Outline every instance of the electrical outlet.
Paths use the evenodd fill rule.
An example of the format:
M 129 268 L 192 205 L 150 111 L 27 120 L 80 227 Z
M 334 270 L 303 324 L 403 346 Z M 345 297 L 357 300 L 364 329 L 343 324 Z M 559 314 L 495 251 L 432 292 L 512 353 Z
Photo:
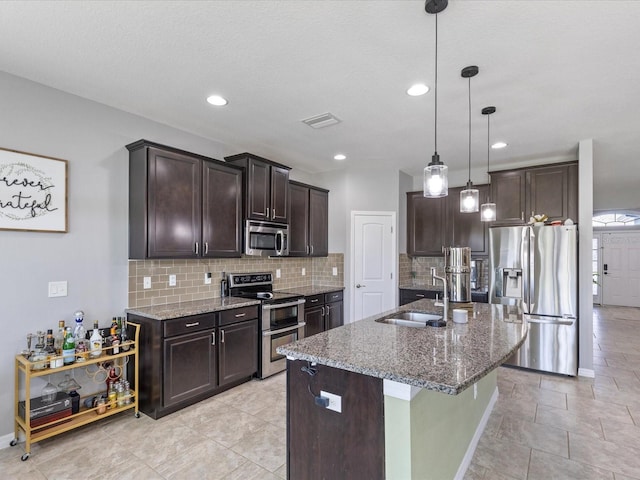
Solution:
M 333 276 L 337 276 L 338 274 L 338 269 L 337 267 L 333 267 L 332 272 Z
M 341 413 L 342 411 L 341 396 L 330 393 L 321 390 L 320 395 L 322 397 L 329 398 L 329 405 L 325 408 Z
M 48 282 L 48 297 L 62 297 L 67 296 L 67 281 L 57 281 L 53 282 Z
M 208 285 L 211 284 L 211 274 L 212 273 L 208 272 L 204 274 L 204 284 Z
M 305 276 L 306 274 L 306 268 L 302 268 L 301 273 L 302 276 Z
M 281 269 L 276 269 L 276 278 L 279 278 L 277 279 L 281 278 Z
M 176 286 L 176 276 L 175 274 L 171 274 L 170 276 L 169 274 L 169 286 Z
M 146 289 L 151 289 L 151 277 L 146 276 L 146 277 L 143 278 L 143 288 Z

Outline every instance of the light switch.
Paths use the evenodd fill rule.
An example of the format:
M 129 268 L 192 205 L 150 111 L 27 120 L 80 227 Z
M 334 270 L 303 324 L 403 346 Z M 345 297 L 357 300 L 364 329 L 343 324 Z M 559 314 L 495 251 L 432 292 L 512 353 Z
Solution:
M 67 281 L 57 281 L 53 282 L 48 282 L 48 297 L 62 297 L 67 296 Z

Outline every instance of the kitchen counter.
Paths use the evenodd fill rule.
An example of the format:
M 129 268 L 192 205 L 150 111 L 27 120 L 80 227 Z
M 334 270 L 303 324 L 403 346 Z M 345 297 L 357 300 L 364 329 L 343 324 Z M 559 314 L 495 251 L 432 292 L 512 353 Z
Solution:
M 208 313 L 230 309 L 261 304 L 260 300 L 248 299 L 236 297 L 226 297 L 222 298 L 216 298 L 152 306 L 127 309 L 126 312 L 156 320 L 165 320 L 194 315 Z
M 469 322 L 465 324 L 454 324 L 450 317 L 446 327 L 411 328 L 380 323 L 375 321 L 395 312 L 410 311 L 441 312 L 443 307 L 435 307 L 433 300 L 424 299 L 354 323 L 348 324 L 278 348 L 278 352 L 292 359 L 311 361 L 323 365 L 452 395 L 457 395 L 499 366 L 506 359 L 523 343 L 527 332 L 526 324 L 522 320 L 522 312 L 516 307 L 475 303 L 476 319 L 469 310 Z M 451 303 L 449 315 L 456 306 Z
M 289 289 L 277 290 L 281 292 L 292 293 L 300 294 L 306 296 L 310 296 L 322 294 L 332 292 L 344 290 L 344 286 L 307 286 L 294 288 Z

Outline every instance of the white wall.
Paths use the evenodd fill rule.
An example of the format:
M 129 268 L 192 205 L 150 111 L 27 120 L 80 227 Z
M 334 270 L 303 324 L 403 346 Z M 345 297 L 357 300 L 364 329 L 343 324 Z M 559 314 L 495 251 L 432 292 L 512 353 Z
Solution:
M 86 313 L 85 324 L 97 320 L 106 327 L 113 315 L 122 315 L 127 301 L 128 213 L 128 152 L 124 145 L 143 138 L 216 158 L 233 153 L 220 144 L 4 73 L 0 73 L 0 147 L 68 160 L 69 232 L 64 234 L 6 231 L 0 231 L 0 250 L 2 254 L 0 285 L 2 335 L 0 335 L 0 385 L 5 386 L 0 391 L 0 437 L 13 431 L 13 407 L 14 356 L 26 347 L 26 333 L 57 327 L 58 320 L 64 319 L 71 324 L 74 310 L 81 309 Z M 68 297 L 47 298 L 47 282 L 56 280 L 68 280 Z
M 578 224 L 579 246 L 579 276 L 578 280 L 579 292 L 579 375 L 593 376 L 593 305 L 592 282 L 592 247 L 593 229 L 592 224 L 593 202 L 594 163 L 595 157 L 593 139 L 579 141 L 579 171 L 578 175 L 579 187 L 579 215 Z

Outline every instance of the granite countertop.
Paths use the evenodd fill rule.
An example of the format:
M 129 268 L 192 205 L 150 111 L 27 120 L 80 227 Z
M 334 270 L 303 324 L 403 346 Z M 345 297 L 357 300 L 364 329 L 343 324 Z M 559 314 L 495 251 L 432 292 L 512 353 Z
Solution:
M 256 300 L 237 297 L 225 297 L 223 298 L 216 298 L 152 306 L 127 309 L 125 312 L 157 320 L 165 320 L 194 315 L 254 305 L 260 305 L 260 300 Z
M 438 328 L 431 327 L 419 328 L 397 326 L 376 322 L 375 319 L 385 317 L 394 312 L 409 311 L 441 312 L 443 307 L 435 307 L 433 300 L 425 299 L 402 306 L 396 309 L 324 332 L 278 348 L 278 352 L 291 358 L 315 362 L 324 365 L 453 395 L 461 392 L 504 362 L 524 341 L 528 329 L 521 311 L 516 307 L 475 303 L 476 318 L 473 318 L 473 310 L 469 310 L 469 320 L 467 324 L 454 324 L 450 316 L 446 327 Z M 451 305 L 449 316 L 455 306 Z
M 345 290 L 343 286 L 307 286 L 301 287 L 281 290 L 277 290 L 280 292 L 293 293 L 300 294 L 306 296 L 310 296 L 332 292 Z

